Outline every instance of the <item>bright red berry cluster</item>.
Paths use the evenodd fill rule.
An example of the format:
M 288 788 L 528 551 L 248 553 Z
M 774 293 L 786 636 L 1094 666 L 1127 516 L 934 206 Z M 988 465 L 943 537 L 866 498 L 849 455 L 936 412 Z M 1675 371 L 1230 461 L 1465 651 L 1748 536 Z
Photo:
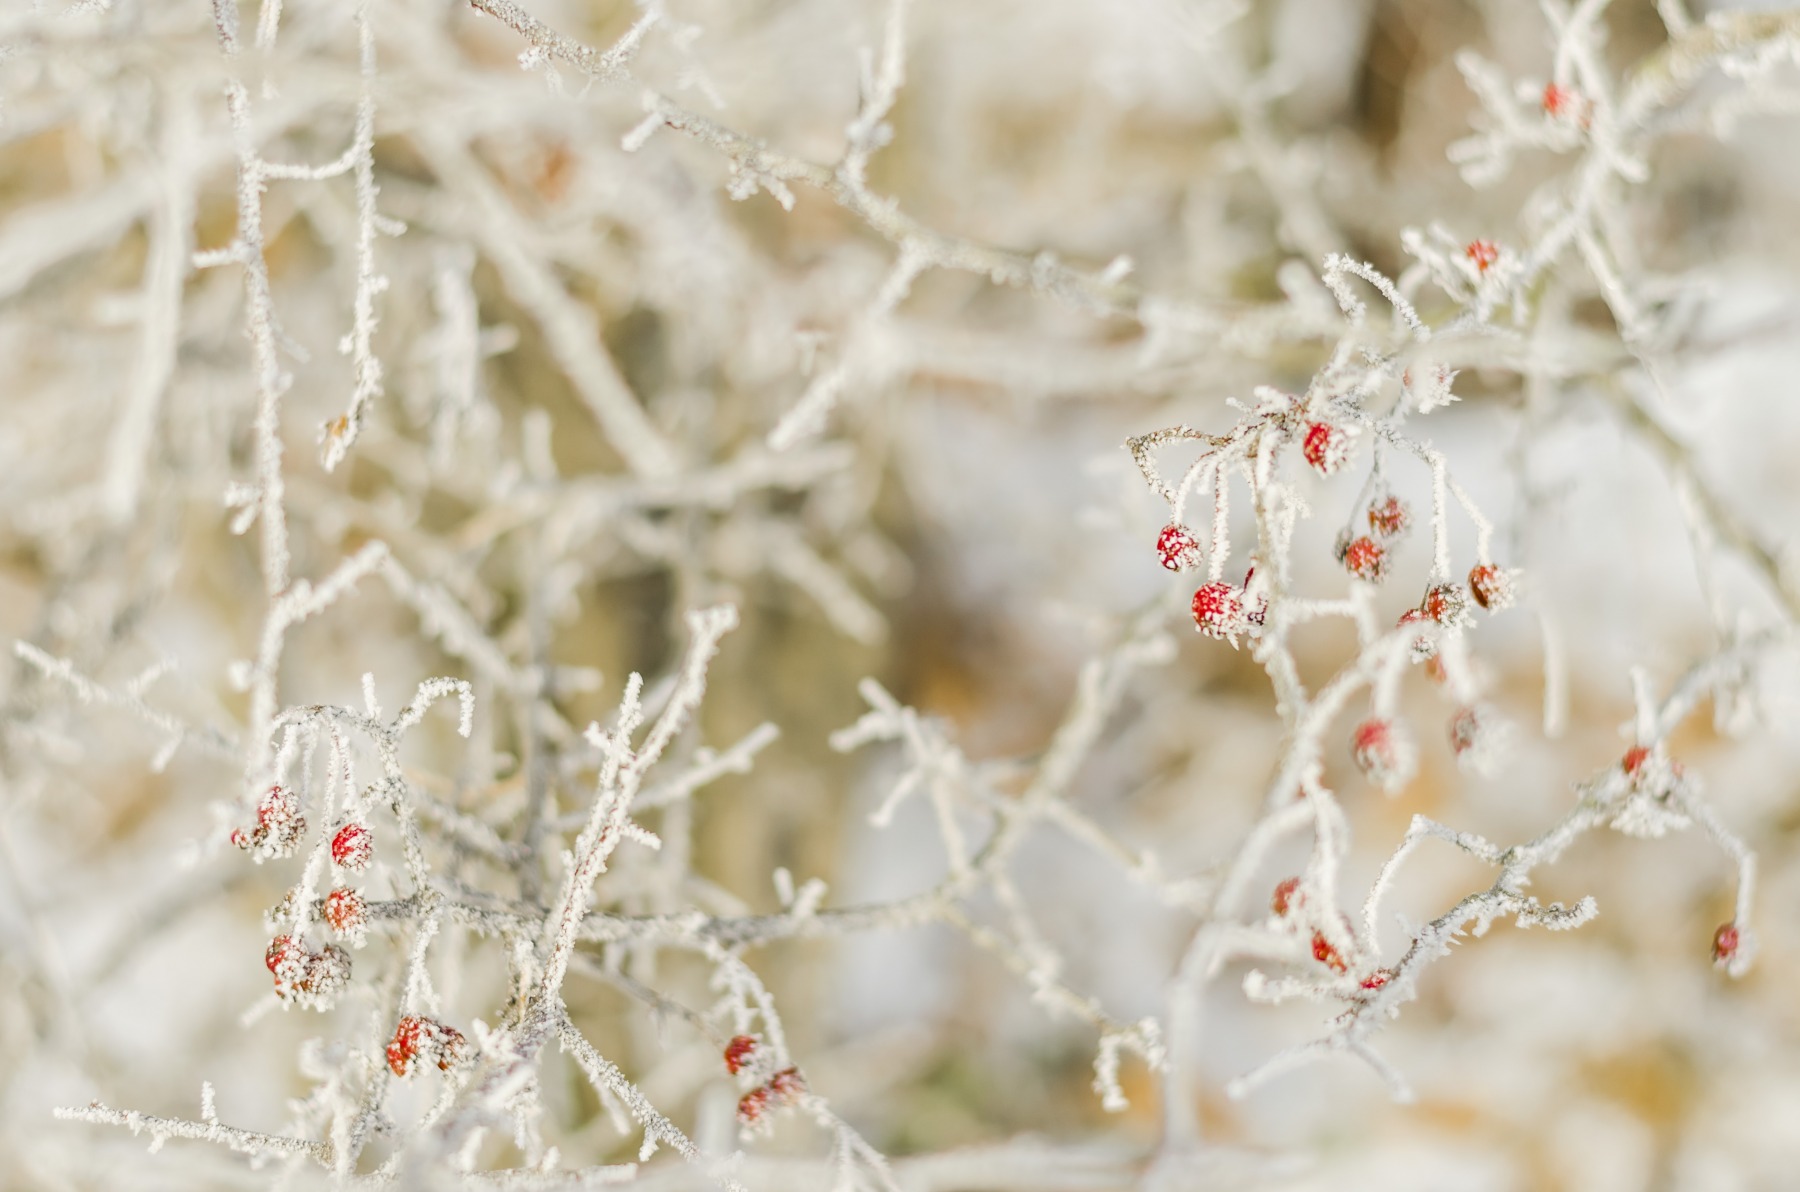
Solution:
M 804 1080 L 795 1067 L 787 1067 L 776 1072 L 764 1083 L 744 1094 L 739 1100 L 737 1114 L 740 1123 L 746 1126 L 755 1125 L 772 1109 L 795 1105 L 807 1091 Z

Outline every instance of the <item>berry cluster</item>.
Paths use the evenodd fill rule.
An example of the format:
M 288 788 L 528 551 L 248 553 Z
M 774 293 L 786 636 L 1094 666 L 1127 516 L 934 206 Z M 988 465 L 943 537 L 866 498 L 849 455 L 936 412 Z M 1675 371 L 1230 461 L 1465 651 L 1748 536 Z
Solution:
M 463 1060 L 466 1047 L 464 1036 L 454 1028 L 427 1017 L 407 1015 L 400 1019 L 386 1049 L 387 1064 L 395 1076 L 403 1078 L 410 1074 L 416 1062 L 430 1063 L 447 1072 Z
M 290 935 L 280 934 L 272 939 L 265 952 L 265 964 L 274 977 L 277 996 L 304 1006 L 325 1006 L 349 982 L 352 961 L 347 951 L 336 945 L 327 945 L 315 951 Z
M 804 1079 L 795 1066 L 786 1066 L 770 1073 L 740 1097 L 737 1109 L 738 1120 L 743 1127 L 757 1126 L 773 1109 L 790 1107 L 798 1103 L 807 1091 Z M 724 1060 L 728 1071 L 733 1075 L 746 1074 L 752 1079 L 758 1079 L 760 1070 L 771 1067 L 775 1061 L 766 1057 L 755 1037 L 738 1034 L 729 1041 L 724 1051 Z

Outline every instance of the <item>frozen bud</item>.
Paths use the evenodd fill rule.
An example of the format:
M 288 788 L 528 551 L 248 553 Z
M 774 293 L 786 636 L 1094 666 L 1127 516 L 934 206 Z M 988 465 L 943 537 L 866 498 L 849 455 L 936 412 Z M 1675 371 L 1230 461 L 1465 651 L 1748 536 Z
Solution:
M 1484 239 L 1478 239 L 1469 243 L 1465 249 L 1465 255 L 1479 273 L 1485 274 L 1499 260 L 1500 250 L 1494 242 Z
M 1323 475 L 1329 475 L 1337 471 L 1349 460 L 1351 449 L 1351 435 L 1346 429 L 1323 422 L 1314 422 L 1307 425 L 1302 442 L 1302 451 L 1306 462 Z
M 295 794 L 278 783 L 268 788 L 258 800 L 255 826 L 248 830 L 240 829 L 232 831 L 230 839 L 234 845 L 249 852 L 256 861 L 289 856 L 296 850 L 305 833 L 306 823 L 299 811 L 299 802 Z
M 1386 719 L 1372 718 L 1355 727 L 1352 738 L 1352 755 L 1357 765 L 1368 780 L 1385 791 L 1392 792 L 1404 787 L 1416 770 L 1417 754 L 1410 740 L 1399 726 Z
M 1290 877 L 1277 884 L 1271 898 L 1271 910 L 1277 917 L 1286 917 L 1291 910 L 1298 907 L 1302 899 L 1300 892 L 1301 879 L 1297 877 Z
M 1448 584 L 1437 584 L 1428 589 L 1419 607 L 1426 617 L 1448 628 L 1462 628 L 1472 623 L 1473 618 L 1468 609 L 1468 600 L 1460 587 Z
M 1185 526 L 1173 523 L 1164 527 L 1157 538 L 1156 549 L 1161 565 L 1168 570 L 1177 572 L 1186 571 L 1197 565 L 1202 553 L 1200 543 Z
M 1355 538 L 1347 544 L 1344 550 L 1342 560 L 1347 570 L 1355 577 L 1366 582 L 1378 583 L 1385 577 L 1387 566 L 1387 551 L 1372 537 L 1364 536 Z
M 1492 563 L 1482 563 L 1471 569 L 1468 579 L 1469 590 L 1475 601 L 1484 609 L 1497 612 L 1511 607 L 1515 599 L 1515 586 L 1513 573 Z
M 1368 519 L 1371 532 L 1379 539 L 1392 540 L 1406 533 L 1411 523 L 1411 515 L 1407 505 L 1396 496 L 1389 495 L 1369 506 Z
M 1723 968 L 1729 967 L 1738 956 L 1741 944 L 1741 934 L 1735 923 L 1729 922 L 1720 926 L 1715 933 L 1712 942 L 1712 956 L 1715 966 Z
M 365 904 L 363 898 L 355 889 L 340 887 L 332 890 L 324 897 L 323 918 L 336 933 L 360 941 L 365 929 Z
M 1236 635 L 1246 629 L 1242 598 L 1238 589 L 1222 581 L 1212 581 L 1200 587 L 1193 596 L 1191 610 L 1197 630 L 1210 637 L 1235 641 Z
M 359 871 L 367 867 L 371 859 L 373 842 L 372 834 L 366 826 L 358 822 L 348 822 L 339 827 L 333 837 L 330 848 L 333 863 L 345 869 Z
M 734 1075 L 738 1073 L 752 1060 L 758 1049 L 757 1041 L 752 1037 L 745 1035 L 737 1035 L 730 1040 L 724 1050 L 724 1061 L 729 1072 Z

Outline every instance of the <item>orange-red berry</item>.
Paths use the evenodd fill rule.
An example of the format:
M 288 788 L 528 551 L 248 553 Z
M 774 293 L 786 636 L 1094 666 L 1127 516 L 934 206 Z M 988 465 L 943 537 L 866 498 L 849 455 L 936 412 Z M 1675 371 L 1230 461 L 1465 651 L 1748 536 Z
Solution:
M 734 1075 L 741 1071 L 752 1059 L 758 1048 L 757 1041 L 752 1037 L 745 1035 L 737 1035 L 730 1040 L 724 1050 L 724 1061 L 729 1072 Z
M 1348 460 L 1350 452 L 1349 435 L 1343 430 L 1324 422 L 1313 422 L 1306 427 L 1302 443 L 1302 451 L 1306 462 L 1322 474 L 1329 475 L 1336 471 Z
M 1468 577 L 1469 590 L 1475 600 L 1482 608 L 1492 611 L 1500 611 L 1512 606 L 1515 596 L 1514 583 L 1511 573 L 1491 563 L 1483 563 L 1472 568 Z
M 372 835 L 369 829 L 361 823 L 350 822 L 341 826 L 334 835 L 330 847 L 333 862 L 340 867 L 354 871 L 360 871 L 368 865 L 372 854 Z
M 1368 513 L 1368 520 L 1371 531 L 1380 539 L 1393 539 L 1405 533 L 1410 528 L 1411 514 L 1405 503 L 1395 496 L 1389 495 L 1370 506 Z
M 1345 548 L 1342 561 L 1348 571 L 1359 579 L 1373 583 L 1381 581 L 1385 577 L 1387 565 L 1387 552 L 1374 538 L 1364 536 L 1353 539 Z
M 1161 565 L 1168 570 L 1178 572 L 1190 569 L 1199 562 L 1202 552 L 1200 543 L 1186 527 L 1177 523 L 1173 523 L 1164 527 L 1158 536 L 1156 548 Z

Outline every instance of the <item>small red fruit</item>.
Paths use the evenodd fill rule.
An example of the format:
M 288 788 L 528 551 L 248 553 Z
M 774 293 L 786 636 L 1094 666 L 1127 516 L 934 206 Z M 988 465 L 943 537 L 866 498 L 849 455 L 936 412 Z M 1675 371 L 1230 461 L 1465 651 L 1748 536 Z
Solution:
M 1428 633 L 1421 633 L 1413 638 L 1410 647 L 1411 659 L 1416 662 L 1434 659 L 1438 652 L 1438 645 L 1434 635 Z M 1398 628 L 1421 625 L 1432 619 L 1422 609 L 1415 608 L 1404 611 L 1396 623 Z
M 1290 910 L 1298 906 L 1300 901 L 1299 889 L 1301 882 L 1300 877 L 1290 877 L 1280 882 L 1275 888 L 1271 900 L 1271 908 L 1274 914 L 1284 918 Z
M 1468 601 L 1460 587 L 1448 584 L 1437 584 L 1428 589 L 1419 607 L 1425 616 L 1448 628 L 1454 628 L 1466 625 L 1473 620 L 1468 610 Z
M 751 1090 L 739 1098 L 737 1109 L 737 1116 L 740 1123 L 746 1126 L 754 1125 L 762 1118 L 768 1107 L 771 1095 L 769 1087 L 765 1085 Z
M 1464 250 L 1469 260 L 1474 263 L 1479 272 L 1484 273 L 1498 261 L 1500 249 L 1491 241 L 1480 238 L 1469 243 Z
M 1635 776 L 1651 756 L 1651 751 L 1647 746 L 1637 745 L 1629 749 L 1621 760 L 1621 767 L 1624 773 L 1629 776 Z
M 354 871 L 360 871 L 368 865 L 372 854 L 372 834 L 364 824 L 351 822 L 341 826 L 334 835 L 330 848 L 333 863 L 341 867 Z
M 300 813 L 298 800 L 294 793 L 275 783 L 258 800 L 255 825 L 251 830 L 235 829 L 229 837 L 235 846 L 250 852 L 256 860 L 285 857 L 294 853 L 304 835 L 307 823 Z
M 407 1077 L 415 1061 L 433 1062 L 442 1071 L 449 1071 L 461 1058 L 465 1042 L 460 1032 L 433 1019 L 407 1014 L 401 1018 L 386 1049 L 386 1057 L 389 1068 L 398 1077 Z
M 1362 989 L 1372 991 L 1381 989 L 1391 980 L 1394 974 L 1390 969 L 1378 969 L 1363 978 L 1360 984 Z
M 265 962 L 267 969 L 279 979 L 282 967 L 292 959 L 297 959 L 301 953 L 296 947 L 291 936 L 284 934 L 273 937 L 265 952 Z
M 365 904 L 363 898 L 355 889 L 340 887 L 330 891 L 324 900 L 323 917 L 335 932 L 344 935 L 357 935 L 365 924 Z
M 1492 611 L 1501 611 L 1511 606 L 1515 598 L 1514 584 L 1511 573 L 1491 563 L 1483 563 L 1472 568 L 1468 577 L 1468 585 L 1473 598 L 1482 608 Z
M 1368 511 L 1368 519 L 1371 531 L 1379 538 L 1391 540 L 1403 534 L 1410 528 L 1411 514 L 1405 503 L 1395 496 L 1389 495 L 1371 506 Z
M 1235 639 L 1236 634 L 1244 630 L 1244 613 L 1241 595 L 1237 589 L 1221 581 L 1212 581 L 1200 587 L 1194 594 L 1191 609 L 1197 630 L 1210 637 Z
M 1479 747 L 1486 730 L 1485 719 L 1475 706 L 1463 706 L 1453 715 L 1449 728 L 1450 741 L 1456 754 L 1461 755 Z
M 1336 471 L 1348 460 L 1350 451 L 1349 436 L 1341 429 L 1324 422 L 1314 422 L 1307 425 L 1302 444 L 1303 455 L 1308 464 L 1324 475 L 1329 475 Z
M 1740 932 L 1735 923 L 1729 922 L 1720 926 L 1715 933 L 1712 943 L 1712 955 L 1715 965 L 1722 967 L 1728 966 L 1737 956 L 1741 942 Z
M 1314 932 L 1312 939 L 1312 954 L 1315 960 L 1324 964 L 1336 972 L 1345 973 L 1348 966 L 1338 951 L 1322 933 Z
M 1342 559 L 1348 571 L 1357 578 L 1370 583 L 1380 582 L 1386 576 L 1387 556 L 1385 549 L 1371 537 L 1357 537 L 1347 545 Z
M 792 1104 L 799 1100 L 806 1092 L 806 1086 L 803 1078 L 795 1067 L 787 1067 L 775 1073 L 770 1079 L 767 1086 L 774 1098 L 783 1104 Z
M 724 1051 L 724 1061 L 729 1072 L 734 1075 L 741 1071 L 752 1059 L 758 1048 L 757 1041 L 752 1037 L 744 1035 L 736 1035 L 729 1041 Z
M 1368 780 L 1387 791 L 1397 791 L 1410 780 L 1416 767 L 1416 753 L 1410 741 L 1399 727 L 1386 719 L 1373 718 L 1358 725 L 1353 732 L 1352 743 L 1353 759 Z
M 1186 527 L 1177 523 L 1173 523 L 1164 527 L 1157 538 L 1156 549 L 1162 566 L 1168 570 L 1178 572 L 1190 569 L 1198 563 L 1202 552 L 1198 541 Z

